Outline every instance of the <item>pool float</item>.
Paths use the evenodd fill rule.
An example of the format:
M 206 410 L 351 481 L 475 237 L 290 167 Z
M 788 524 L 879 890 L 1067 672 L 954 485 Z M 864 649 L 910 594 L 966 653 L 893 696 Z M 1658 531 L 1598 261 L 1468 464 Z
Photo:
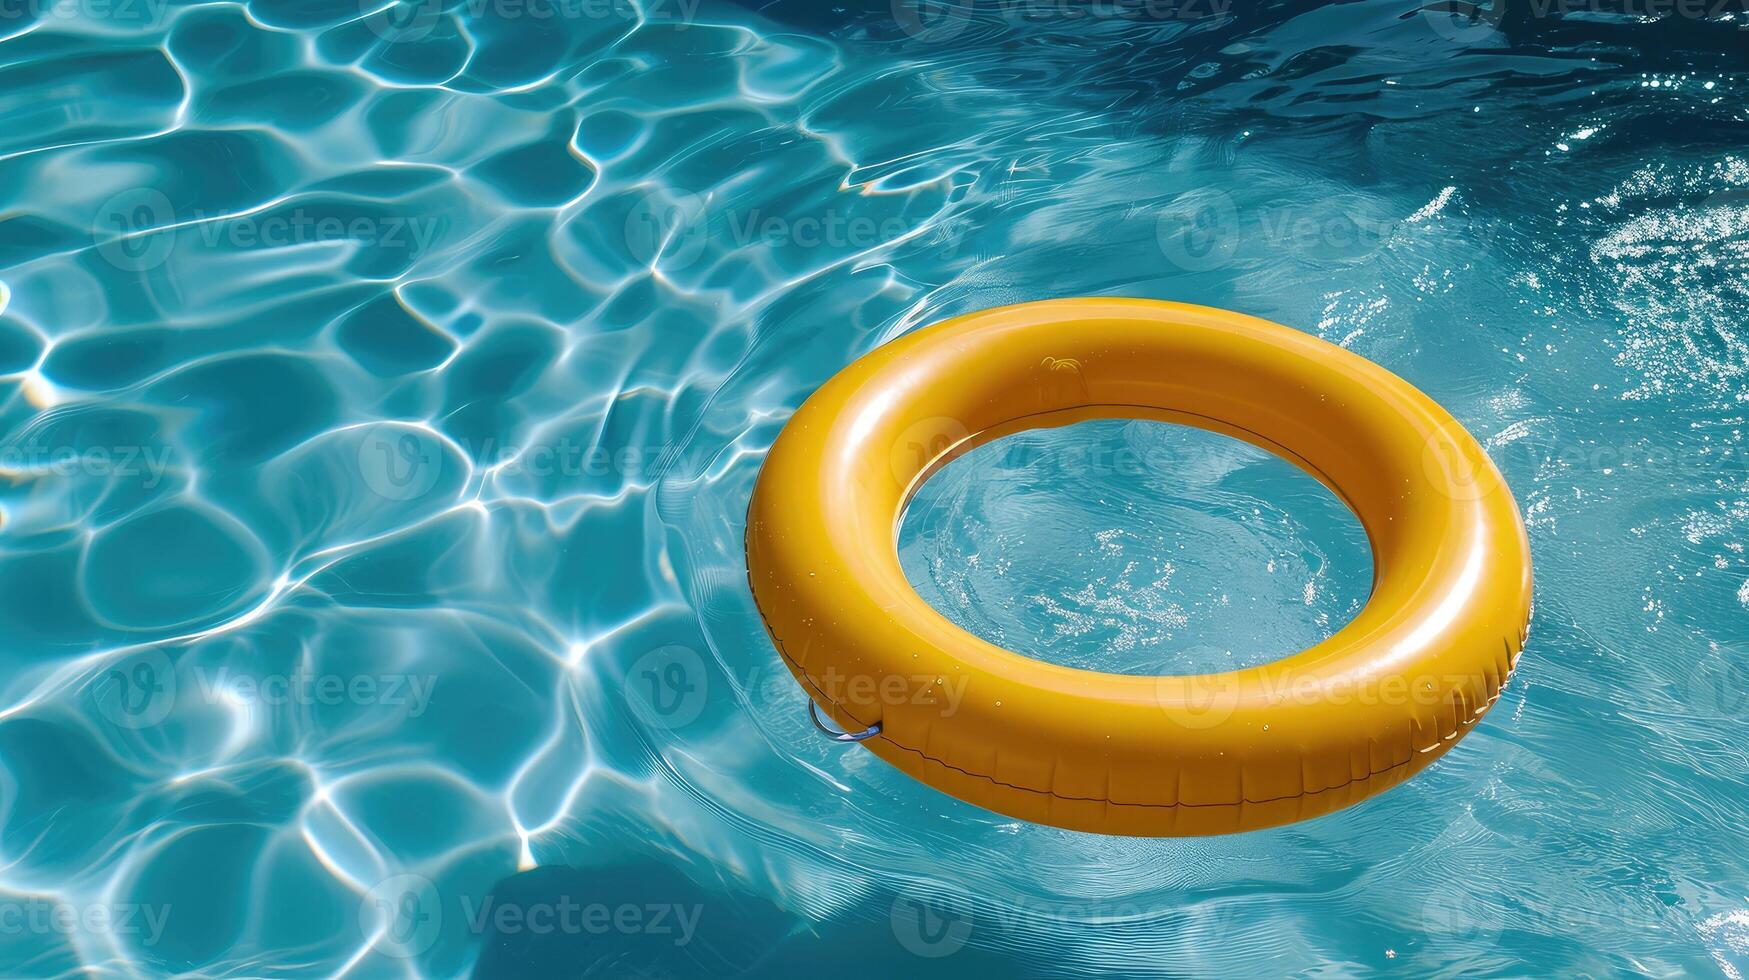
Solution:
M 847 367 L 806 400 L 772 445 L 751 497 L 746 542 L 750 587 L 774 646 L 816 706 L 853 740 L 909 775 L 955 797 L 1011 817 L 1083 831 L 1140 836 L 1182 836 L 1251 830 L 1313 817 L 1363 800 L 1407 779 L 1451 748 L 1498 698 L 1527 636 L 1532 592 L 1528 541 L 1515 503 L 1483 449 L 1446 411 L 1405 381 L 1359 355 L 1269 321 L 1211 308 L 1135 299 L 1089 298 L 1026 303 L 961 316 L 890 341 Z M 945 463 L 982 443 L 1026 429 L 1117 417 L 1181 423 L 1244 439 L 1298 464 L 1346 502 L 1366 530 L 1374 558 L 1374 583 L 1365 608 L 1333 637 L 1281 660 L 1223 674 L 1155 677 L 1101 673 L 1048 664 L 992 645 L 951 623 L 915 593 L 901 569 L 895 539 L 904 508 L 921 484 Z

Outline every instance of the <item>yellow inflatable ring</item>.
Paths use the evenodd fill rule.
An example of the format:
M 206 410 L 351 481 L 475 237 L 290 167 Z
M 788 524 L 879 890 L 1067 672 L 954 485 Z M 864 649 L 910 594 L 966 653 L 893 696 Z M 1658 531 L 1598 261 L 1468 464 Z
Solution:
M 1021 304 L 967 315 L 903 336 L 851 364 L 805 401 L 773 444 L 751 498 L 746 540 L 750 587 L 768 631 L 789 669 L 822 710 L 892 766 L 955 797 L 1013 817 L 1078 830 L 1142 837 L 1247 831 L 1316 816 L 1365 799 L 1408 778 L 1450 748 L 1498 698 L 1525 639 L 1532 598 L 1526 534 L 1512 497 L 1481 447 L 1447 412 L 1406 382 L 1370 361 L 1311 336 L 1259 319 L 1210 308 L 1132 299 L 1091 298 Z M 989 644 L 951 623 L 916 594 L 900 568 L 895 537 L 905 505 L 930 474 L 956 456 L 1006 433 L 1111 416 L 1184 423 L 1244 439 L 1297 463 L 1348 503 L 1368 533 L 1376 568 L 1370 599 L 1355 619 L 1326 641 L 1276 662 L 1222 674 L 1156 677 L 1107 674 L 1047 664 Z

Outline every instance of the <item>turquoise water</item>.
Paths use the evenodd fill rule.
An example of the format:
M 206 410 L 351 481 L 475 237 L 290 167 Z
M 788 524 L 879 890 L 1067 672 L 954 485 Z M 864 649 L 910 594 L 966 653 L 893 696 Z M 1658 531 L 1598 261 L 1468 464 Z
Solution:
M 477 2 L 390 8 L 337 0 L 224 3 L 72 0 L 5 6 L 0 51 L 0 976 L 845 976 L 1317 974 L 1739 976 L 1748 962 L 1749 477 L 1741 442 L 1749 390 L 1749 76 L 1737 23 L 1568 17 L 1471 21 L 1406 2 L 1155 7 L 1140 17 L 1026 5 L 805 4 Z M 764 450 L 806 394 L 863 351 L 935 319 L 1001 303 L 1074 294 L 1132 294 L 1225 306 L 1297 326 L 1380 362 L 1435 396 L 1479 436 L 1506 474 L 1529 524 L 1539 592 L 1532 638 L 1505 698 L 1455 751 L 1402 788 L 1318 821 L 1235 837 L 1154 841 L 1096 837 L 1019 823 L 949 799 L 814 733 L 744 586 L 743 514 Z M 1113 670 L 1182 671 L 1265 661 L 1334 631 L 1366 597 L 1365 540 L 1339 503 L 1283 463 L 1215 437 L 1109 422 L 1006 440 L 944 469 L 908 514 L 901 551 L 920 592 L 965 626 L 1050 659 Z

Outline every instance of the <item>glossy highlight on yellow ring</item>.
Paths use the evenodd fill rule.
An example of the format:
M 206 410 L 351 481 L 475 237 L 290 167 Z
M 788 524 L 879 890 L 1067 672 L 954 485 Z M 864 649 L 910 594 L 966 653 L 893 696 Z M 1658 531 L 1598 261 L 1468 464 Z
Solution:
M 863 745 L 907 774 L 963 800 L 1017 818 L 1084 831 L 1141 836 L 1213 834 L 1269 827 L 1331 812 L 1397 785 L 1447 751 L 1498 698 L 1527 635 L 1532 590 L 1528 542 L 1516 505 L 1491 461 L 1467 431 L 1431 399 L 1379 365 L 1309 335 L 1257 318 L 1205 307 L 1133 299 L 1091 298 L 1025 303 L 958 317 L 893 340 L 845 368 L 805 402 L 774 443 L 751 497 L 746 540 L 750 587 L 767 629 L 789 669 L 823 712 L 851 732 L 881 726 Z M 1375 559 L 1373 592 L 1361 614 L 1329 639 L 1282 660 L 1222 674 L 1157 677 L 1109 674 L 1052 665 L 995 646 L 955 626 L 918 596 L 900 570 L 895 537 L 906 503 L 930 474 L 956 456 L 1010 432 L 1112 416 L 1178 422 L 1241 438 L 1296 462 L 1344 500 L 1365 526 Z

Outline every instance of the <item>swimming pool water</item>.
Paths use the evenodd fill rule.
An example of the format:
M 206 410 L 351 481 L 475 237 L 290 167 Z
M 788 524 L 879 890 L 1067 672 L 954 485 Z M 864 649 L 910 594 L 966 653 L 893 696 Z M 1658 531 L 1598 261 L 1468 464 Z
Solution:
M 1040 660 L 1099 671 L 1147 675 L 1215 673 L 1266 663 L 1296 653 L 1333 634 L 1361 610 L 1370 590 L 1373 566 L 1365 532 L 1344 503 L 1311 476 L 1280 457 L 1230 437 L 1160 422 L 1104 420 L 1020 433 L 980 447 L 934 474 L 910 503 L 899 539 L 900 561 L 913 585 L 957 624 L 989 641 Z
M 1749 125 L 1740 21 L 1556 16 L 1469 19 L 1409 2 L 1149 5 L 682 3 L 71 0 L 7 6 L 0 27 L 0 974 L 7 976 L 852 976 L 1297 974 L 1739 976 L 1748 962 L 1749 478 L 1741 440 L 1749 394 Z M 1230 838 L 1131 841 L 1023 824 L 958 802 L 813 734 L 801 694 L 770 648 L 744 583 L 743 514 L 764 450 L 806 395 L 854 357 L 921 324 L 999 303 L 1085 294 L 1149 296 L 1228 307 L 1299 327 L 1379 362 L 1437 398 L 1482 440 L 1510 482 L 1530 529 L 1539 598 L 1530 643 L 1505 697 L 1460 747 L 1405 786 L 1324 819 Z M 1365 542 L 1341 505 L 1279 461 L 1213 438 L 1113 423 L 1005 439 L 939 473 L 907 515 L 902 552 L 912 582 L 956 621 L 1054 659 L 1107 669 L 1177 671 L 1268 659 L 1337 629 L 1366 596 Z M 1073 455 L 1083 436 L 1140 467 Z

